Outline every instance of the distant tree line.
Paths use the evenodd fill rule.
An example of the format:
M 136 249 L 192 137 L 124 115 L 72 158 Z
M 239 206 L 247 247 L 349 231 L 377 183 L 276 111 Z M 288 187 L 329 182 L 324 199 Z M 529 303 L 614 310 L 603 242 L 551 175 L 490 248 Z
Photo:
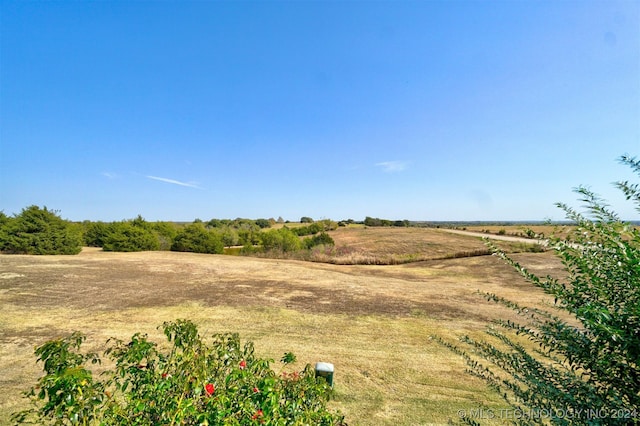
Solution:
M 334 245 L 333 239 L 324 231 L 336 229 L 338 224 L 328 220 L 313 222 L 309 225 L 291 229 L 286 226 L 280 229 L 268 229 L 277 222 L 273 219 L 211 219 L 208 223 L 196 218 L 192 223 L 181 224 L 170 222 L 149 222 L 139 215 L 134 219 L 112 222 L 90 222 L 74 223 L 61 218 L 56 211 L 31 205 L 12 217 L 0 212 L 0 252 L 28 254 L 78 254 L 83 246 L 100 247 L 106 251 L 130 252 L 139 251 L 166 250 L 201 253 L 223 254 L 225 247 L 242 246 L 241 253 L 267 252 L 271 251 L 288 252 L 309 248 L 319 245 Z
M 411 226 L 410 221 L 406 220 L 392 220 L 376 218 L 371 217 L 367 216 L 364 221 L 364 226 L 377 227 L 386 226 L 391 227 L 389 226 L 402 227 L 407 227 Z
M 309 225 L 303 226 L 299 226 L 291 229 L 295 234 L 299 236 L 312 235 L 316 234 L 320 232 L 324 232 L 334 230 L 338 228 L 338 223 L 327 219 L 315 222 L 314 222 Z M 304 223 L 309 223 L 307 222 L 301 222 Z

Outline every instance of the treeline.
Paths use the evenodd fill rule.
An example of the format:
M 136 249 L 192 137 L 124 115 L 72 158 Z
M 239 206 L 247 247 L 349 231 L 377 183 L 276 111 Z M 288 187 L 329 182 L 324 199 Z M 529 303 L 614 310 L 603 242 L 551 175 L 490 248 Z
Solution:
M 318 233 L 338 229 L 338 223 L 327 219 L 313 222 L 309 225 L 303 226 L 299 226 L 291 229 L 296 235 L 300 236 L 313 235 Z M 301 222 L 304 223 L 310 223 L 308 222 Z
M 273 252 L 288 252 L 311 248 L 318 245 L 333 245 L 335 241 L 325 232 L 337 228 L 337 223 L 330 221 L 321 221 L 297 228 L 265 229 L 274 226 L 275 221 L 266 219 L 211 219 L 208 223 L 196 218 L 193 223 L 149 222 L 139 215 L 134 219 L 112 222 L 97 222 L 85 221 L 81 223 L 70 222 L 61 218 L 56 211 L 31 205 L 12 217 L 0 212 L 0 252 L 20 254 L 78 254 L 83 246 L 100 247 L 106 251 L 126 252 L 164 250 L 201 253 L 223 254 L 225 247 L 241 246 L 240 253 Z
M 375 227 L 388 226 L 403 227 L 407 227 L 411 226 L 411 222 L 407 220 L 392 220 L 376 218 L 371 217 L 367 216 L 364 221 L 365 226 Z

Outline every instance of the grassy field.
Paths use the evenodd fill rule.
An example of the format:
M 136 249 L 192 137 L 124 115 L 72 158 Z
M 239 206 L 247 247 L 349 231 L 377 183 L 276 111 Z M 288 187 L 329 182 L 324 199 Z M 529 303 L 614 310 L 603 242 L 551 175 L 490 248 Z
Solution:
M 254 341 L 259 355 L 279 359 L 286 350 L 297 354 L 296 369 L 321 360 L 335 364 L 335 397 L 330 406 L 343 412 L 350 425 L 415 425 L 442 424 L 458 419 L 458 410 L 504 407 L 500 397 L 487 389 L 482 382 L 464 373 L 464 363 L 430 339 L 434 335 L 452 339 L 464 334 L 481 335 L 491 319 L 511 314 L 485 301 L 476 291 L 496 293 L 528 305 L 538 305 L 547 300 L 541 291 L 522 281 L 518 274 L 492 256 L 461 257 L 462 253 L 484 249 L 480 238 L 431 229 L 407 228 L 342 228 L 331 233 L 343 255 L 372 259 L 424 259 L 410 263 L 341 265 L 291 260 L 165 252 L 111 253 L 89 248 L 76 256 L 0 255 L 0 372 L 0 425 L 9 423 L 9 414 L 25 404 L 19 393 L 34 383 L 41 372 L 32 353 L 35 345 L 78 329 L 86 332 L 88 349 L 100 350 L 108 337 L 128 338 L 138 330 L 163 341 L 156 327 L 164 321 L 186 318 L 197 322 L 203 335 L 226 331 L 239 332 L 243 339 Z M 560 263 L 549 253 L 514 253 L 518 261 L 541 274 L 560 272 Z
M 490 225 L 472 225 L 468 226 L 463 226 L 465 230 L 476 232 L 480 232 L 494 234 L 500 234 L 514 236 L 525 236 L 527 230 L 531 230 L 536 234 L 541 234 L 547 237 L 553 235 L 560 237 L 565 237 L 573 227 L 569 225 Z

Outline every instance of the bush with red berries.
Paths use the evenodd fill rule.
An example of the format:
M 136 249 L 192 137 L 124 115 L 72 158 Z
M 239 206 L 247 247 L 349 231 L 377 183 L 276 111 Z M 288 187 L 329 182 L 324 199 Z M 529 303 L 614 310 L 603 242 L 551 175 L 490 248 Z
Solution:
M 228 333 L 214 335 L 209 344 L 202 339 L 194 323 L 186 320 L 164 323 L 162 327 L 170 343 L 169 349 L 164 351 L 142 334 L 135 334 L 128 343 L 114 338 L 108 341 L 105 353 L 114 363 L 114 368 L 106 371 L 98 378 L 87 368 L 87 364 L 96 364 L 102 362 L 96 353 L 83 353 L 80 349 L 85 337 L 79 333 L 47 342 L 36 348 L 35 354 L 43 365 L 44 374 L 26 394 L 31 400 L 31 408 L 14 414 L 12 419 L 17 423 L 72 425 L 252 425 L 256 424 L 273 425 L 344 425 L 344 416 L 326 409 L 332 390 L 323 378 L 317 378 L 312 367 L 308 365 L 301 371 L 276 373 L 271 367 L 273 361 L 256 357 L 251 341 L 242 345 L 238 335 Z M 281 360 L 285 365 L 295 361 L 295 356 L 288 352 Z

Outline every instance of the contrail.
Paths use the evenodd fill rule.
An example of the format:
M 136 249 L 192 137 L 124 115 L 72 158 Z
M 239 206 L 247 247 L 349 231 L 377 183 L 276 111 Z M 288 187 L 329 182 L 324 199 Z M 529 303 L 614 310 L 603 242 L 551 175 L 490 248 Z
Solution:
M 166 178 L 148 175 L 147 178 L 160 181 L 163 182 L 177 185 L 182 186 L 194 188 L 201 189 L 200 187 L 195 184 L 191 183 L 182 182 L 177 180 Z

